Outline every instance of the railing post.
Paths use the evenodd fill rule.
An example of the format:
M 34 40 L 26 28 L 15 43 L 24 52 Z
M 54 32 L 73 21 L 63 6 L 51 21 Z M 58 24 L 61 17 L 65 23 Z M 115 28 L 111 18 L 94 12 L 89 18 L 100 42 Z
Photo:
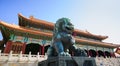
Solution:
M 0 49 L 0 55 L 1 57 L 1 52 L 2 52 Z
M 47 53 L 45 53 L 44 57 L 45 61 L 48 57 Z
M 39 56 L 39 51 L 37 54 L 37 58 L 38 62 L 40 57 Z
M 28 61 L 30 61 L 31 56 L 31 52 L 30 50 L 28 57 Z
M 19 61 L 22 59 L 22 51 L 20 51 L 18 62 Z
M 13 51 L 11 50 L 8 57 L 8 61 L 10 61 L 11 60 Z

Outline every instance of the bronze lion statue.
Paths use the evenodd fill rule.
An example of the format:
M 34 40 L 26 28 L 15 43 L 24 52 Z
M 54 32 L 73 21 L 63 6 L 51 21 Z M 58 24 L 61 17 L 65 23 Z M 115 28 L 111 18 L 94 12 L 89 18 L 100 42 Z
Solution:
M 71 56 L 72 52 L 73 52 L 75 56 L 83 56 L 81 55 L 86 56 L 86 53 L 82 50 L 76 47 L 75 44 L 75 40 L 72 35 L 72 34 L 74 30 L 74 26 L 70 21 L 70 19 L 66 18 L 60 18 L 62 19 L 58 19 L 55 24 L 53 34 L 52 43 L 51 41 L 51 46 L 49 47 L 47 52 L 48 56 Z

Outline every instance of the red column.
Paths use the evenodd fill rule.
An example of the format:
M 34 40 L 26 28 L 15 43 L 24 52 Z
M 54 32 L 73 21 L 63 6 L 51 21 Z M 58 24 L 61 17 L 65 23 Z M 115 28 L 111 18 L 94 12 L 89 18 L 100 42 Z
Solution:
M 93 52 L 89 51 L 89 56 L 92 57 L 92 53 Z
M 45 48 L 43 44 L 42 49 L 42 55 L 44 55 L 44 50 Z
M 97 50 L 96 52 L 96 56 L 99 56 L 99 54 Z
M 114 52 L 113 53 L 113 54 L 116 59 L 116 56 Z
M 72 50 L 71 55 L 72 56 L 74 56 L 74 52 Z
M 88 49 L 87 52 L 88 58 L 90 55 L 90 53 Z
M 22 50 L 22 54 L 24 54 L 25 53 L 26 43 L 23 43 Z
M 111 57 L 116 57 L 114 52 L 112 52 L 111 55 Z
M 104 54 L 104 58 L 106 58 L 106 56 L 105 52 L 103 52 Z
M 6 46 L 4 50 L 4 53 L 9 53 L 11 49 L 12 43 L 12 41 L 8 41 L 6 44 Z
M 39 51 L 40 56 L 42 53 L 41 51 L 43 50 L 41 49 L 42 47 L 40 44 Z
M 110 53 L 111 57 L 113 57 L 111 51 Z

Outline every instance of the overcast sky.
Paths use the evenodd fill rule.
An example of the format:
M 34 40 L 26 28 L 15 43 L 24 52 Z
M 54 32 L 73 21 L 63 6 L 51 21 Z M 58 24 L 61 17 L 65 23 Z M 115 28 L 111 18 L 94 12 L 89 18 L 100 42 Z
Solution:
M 37 18 L 40 19 L 48 21 L 53 22 L 55 23 L 57 19 L 62 18 L 60 17 L 65 17 L 70 18 L 75 27 L 75 28 L 86 31 L 86 30 L 90 32 L 91 33 L 98 35 L 102 35 L 109 36 L 109 38 L 103 41 L 105 42 L 117 44 L 120 44 L 120 25 L 120 0 L 58 0 L 60 1 L 56 0 L 0 0 L 0 20 L 4 21 L 11 24 L 18 24 L 18 15 L 16 14 L 20 13 L 27 17 L 31 16 L 32 15 Z M 1 38 L 2 38 L 1 34 L 0 37 Z

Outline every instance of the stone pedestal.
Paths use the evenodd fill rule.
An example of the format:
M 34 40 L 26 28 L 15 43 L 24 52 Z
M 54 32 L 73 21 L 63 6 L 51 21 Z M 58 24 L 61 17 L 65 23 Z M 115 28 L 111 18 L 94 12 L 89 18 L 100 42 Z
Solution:
M 96 64 L 94 58 L 82 57 L 50 57 L 46 60 L 38 63 L 38 66 L 96 66 Z

